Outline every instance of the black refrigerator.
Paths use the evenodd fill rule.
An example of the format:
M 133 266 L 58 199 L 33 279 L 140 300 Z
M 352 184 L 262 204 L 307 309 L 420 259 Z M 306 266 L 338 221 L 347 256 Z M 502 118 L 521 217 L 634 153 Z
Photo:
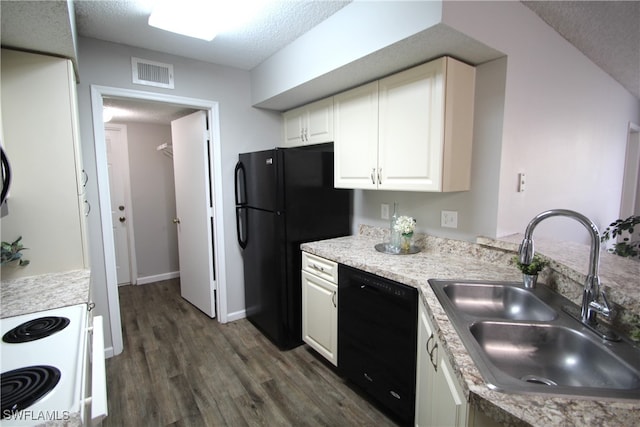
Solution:
M 305 242 L 349 235 L 351 230 L 352 190 L 334 189 L 333 143 L 294 148 L 277 148 L 271 150 L 240 154 L 235 170 L 236 221 L 238 243 L 242 249 L 244 268 L 244 286 L 246 313 L 248 320 L 281 349 L 289 349 L 302 344 L 301 307 L 301 255 L 300 244 Z

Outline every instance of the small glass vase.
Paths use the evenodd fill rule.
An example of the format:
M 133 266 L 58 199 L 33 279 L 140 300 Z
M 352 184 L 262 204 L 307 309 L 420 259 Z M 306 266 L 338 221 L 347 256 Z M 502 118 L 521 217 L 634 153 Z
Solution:
M 402 234 L 401 237 L 400 249 L 402 253 L 408 253 L 411 247 L 412 237 L 413 237 L 413 233 L 409 234 Z
M 537 274 L 533 275 L 529 274 L 524 274 L 523 272 L 523 283 L 525 288 L 532 289 L 536 287 L 537 280 L 538 276 Z

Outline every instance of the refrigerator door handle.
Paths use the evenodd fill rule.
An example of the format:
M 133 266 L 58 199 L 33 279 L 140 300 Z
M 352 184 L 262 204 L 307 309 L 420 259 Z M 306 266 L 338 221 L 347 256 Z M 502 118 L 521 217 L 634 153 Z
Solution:
M 246 173 L 245 168 L 243 163 L 239 161 L 236 165 L 234 173 L 235 197 L 235 201 L 237 206 L 243 206 L 247 204 L 246 179 Z
M 242 249 L 246 248 L 248 241 L 247 215 L 248 213 L 246 208 L 242 207 L 236 207 L 236 223 L 237 239 L 239 244 Z M 242 213 L 243 209 L 245 212 L 244 216 Z

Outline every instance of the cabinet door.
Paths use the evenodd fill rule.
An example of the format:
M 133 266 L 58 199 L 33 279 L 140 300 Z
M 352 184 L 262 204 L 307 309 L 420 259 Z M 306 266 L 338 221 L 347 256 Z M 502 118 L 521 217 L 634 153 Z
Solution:
M 433 426 L 448 426 L 463 427 L 467 425 L 468 413 L 468 404 L 461 387 L 445 355 L 441 350 L 440 342 L 434 334 L 434 329 L 431 324 L 424 304 L 421 300 L 419 307 L 418 344 L 418 360 L 416 388 L 416 411 L 415 424 L 422 427 Z
M 334 183 L 335 187 L 344 188 L 376 189 L 378 180 L 377 174 L 378 156 L 378 83 L 377 81 L 334 96 L 334 154 L 335 163 L 334 172 L 335 176 Z
M 303 145 L 303 133 L 304 109 L 300 108 L 288 111 L 283 114 L 284 124 L 284 136 L 283 147 L 291 147 Z
M 331 142 L 333 141 L 333 96 L 283 113 L 284 125 L 284 136 L 283 147 L 292 147 Z
M 1 71 L 2 89 L 2 108 L 4 138 L 2 142 L 12 165 L 13 178 L 9 204 L 9 214 L 2 219 L 2 239 L 11 241 L 21 235 L 24 244 L 31 249 L 24 256 L 32 262 L 27 268 L 12 268 L 5 266 L 1 272 L 4 279 L 87 268 L 84 222 L 85 206 L 84 199 L 77 195 L 83 189 L 79 182 L 81 163 L 76 118 L 73 68 L 68 60 L 31 53 L 2 49 Z
M 379 166 L 380 180 L 378 189 L 418 191 L 441 191 L 444 121 L 444 89 L 445 57 L 380 80 L 379 85 Z
M 303 131 L 307 144 L 314 144 L 332 142 L 334 138 L 333 107 L 333 97 L 315 102 L 309 105 L 307 111 L 307 121 L 305 129 Z
M 432 400 L 431 393 L 435 370 L 430 358 L 429 352 L 433 341 L 433 331 L 427 317 L 427 313 L 424 304 L 421 300 L 419 306 L 418 335 L 417 343 L 416 404 L 415 425 L 423 427 L 431 425 L 432 410 L 431 401 Z
M 432 409 L 431 425 L 436 426 L 446 426 L 465 427 L 467 424 L 467 418 L 468 406 L 465 397 L 450 365 L 444 356 L 438 356 L 437 369 L 433 378 L 432 391 L 432 399 L 431 403 Z M 435 348 L 434 353 L 438 352 L 439 348 Z
M 302 322 L 303 340 L 333 364 L 337 367 L 337 285 L 331 283 L 312 274 L 302 271 L 302 309 L 303 317 Z

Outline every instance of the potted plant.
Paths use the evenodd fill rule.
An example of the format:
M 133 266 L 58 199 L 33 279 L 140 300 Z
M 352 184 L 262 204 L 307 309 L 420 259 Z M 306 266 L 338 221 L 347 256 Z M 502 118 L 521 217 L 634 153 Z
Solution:
M 26 266 L 31 262 L 28 260 L 22 259 L 22 255 L 21 251 L 28 248 L 24 248 L 21 242 L 22 236 L 19 236 L 15 241 L 11 243 L 5 242 L 1 242 L 1 261 L 0 265 L 4 265 L 14 261 L 18 261 L 19 266 Z
M 607 249 L 608 252 L 624 257 L 635 258 L 640 259 L 640 239 L 633 240 L 634 227 L 640 224 L 640 216 L 631 216 L 625 219 L 618 219 L 609 225 L 602 234 L 601 239 L 601 243 L 611 239 L 615 239 L 618 237 L 622 237 L 622 241 L 616 241 L 613 245 L 613 247 Z
M 513 257 L 514 262 L 518 268 L 523 274 L 523 283 L 526 288 L 534 288 L 536 285 L 538 273 L 548 265 L 548 261 L 544 260 L 540 256 L 536 254 L 533 258 L 530 264 L 522 264 L 517 256 Z

